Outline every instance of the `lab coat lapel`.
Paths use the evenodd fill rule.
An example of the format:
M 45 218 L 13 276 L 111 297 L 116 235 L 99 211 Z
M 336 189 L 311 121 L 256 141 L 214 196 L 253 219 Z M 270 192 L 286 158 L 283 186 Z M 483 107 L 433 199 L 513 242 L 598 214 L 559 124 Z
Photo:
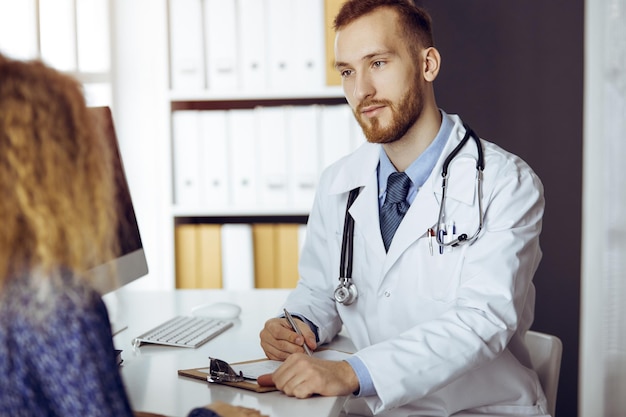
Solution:
M 349 156 L 346 160 L 330 188 L 330 194 L 337 194 L 347 192 L 357 187 L 361 187 L 361 192 L 351 207 L 350 212 L 357 226 L 358 232 L 362 234 L 364 240 L 369 248 L 369 252 L 375 255 L 381 264 L 385 256 L 385 252 L 380 231 L 379 221 L 377 169 L 381 149 L 379 145 L 366 143 Z
M 375 170 L 374 174 L 363 188 L 359 196 L 351 208 L 350 212 L 363 236 L 363 239 L 369 247 L 369 252 L 375 254 L 379 262 L 383 262 L 385 255 L 385 251 L 380 228 L 378 202 L 378 184 Z

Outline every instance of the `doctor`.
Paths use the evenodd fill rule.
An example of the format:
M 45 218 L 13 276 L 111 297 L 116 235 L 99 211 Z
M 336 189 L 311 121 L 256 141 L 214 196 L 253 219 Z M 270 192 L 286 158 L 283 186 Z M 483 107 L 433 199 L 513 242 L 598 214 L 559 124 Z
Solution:
M 287 395 L 303 398 L 313 395 L 350 395 L 345 412 L 391 416 L 448 416 L 452 415 L 537 416 L 546 415 L 546 401 L 524 345 L 524 336 L 533 321 L 535 294 L 532 279 L 541 258 L 539 242 L 544 208 L 543 186 L 526 162 L 487 141 L 474 141 L 459 117 L 445 113 L 436 104 L 433 87 L 442 59 L 433 45 L 430 16 L 407 0 L 348 0 L 336 16 L 335 65 L 342 78 L 344 94 L 369 142 L 324 171 L 308 223 L 307 238 L 301 255 L 299 283 L 284 305 L 295 316 L 302 335 L 294 333 L 285 318 L 269 319 L 261 333 L 261 345 L 268 357 L 286 361 L 272 376 L 274 384 Z M 314 349 L 334 338 L 344 325 L 358 351 L 346 361 L 327 361 L 304 355 L 303 343 Z M 442 202 L 442 170 L 447 170 L 447 192 Z M 346 216 L 349 194 L 354 188 L 359 191 Z M 484 155 L 484 171 L 476 168 L 480 153 Z M 444 161 L 466 139 L 447 165 Z M 343 226 L 353 220 L 353 234 Z M 456 247 L 443 245 L 461 237 Z M 394 216 L 400 224 L 394 234 Z M 345 267 L 352 260 L 352 274 Z

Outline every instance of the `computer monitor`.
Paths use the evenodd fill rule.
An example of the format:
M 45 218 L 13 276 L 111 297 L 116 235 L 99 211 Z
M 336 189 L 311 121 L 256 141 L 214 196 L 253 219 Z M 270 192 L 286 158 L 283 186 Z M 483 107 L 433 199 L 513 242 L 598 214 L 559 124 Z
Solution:
M 103 294 L 109 293 L 147 274 L 148 267 L 141 239 L 138 225 L 127 181 L 115 131 L 111 112 L 108 107 L 91 107 L 90 110 L 103 124 L 106 134 L 104 138 L 112 151 L 117 192 L 117 207 L 119 220 L 117 225 L 111 225 L 117 229 L 119 242 L 119 253 L 112 259 L 103 259 L 101 264 L 97 265 L 91 270 L 96 288 Z

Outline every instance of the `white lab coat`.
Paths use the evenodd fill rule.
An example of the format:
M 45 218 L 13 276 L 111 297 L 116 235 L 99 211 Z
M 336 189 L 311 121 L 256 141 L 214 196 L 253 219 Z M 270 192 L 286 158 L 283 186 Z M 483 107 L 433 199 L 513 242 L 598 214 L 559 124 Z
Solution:
M 380 145 L 365 144 L 324 171 L 309 219 L 306 240 L 301 254 L 299 283 L 286 302 L 288 309 L 309 319 L 318 327 L 320 343 L 329 342 L 344 325 L 372 377 L 378 395 L 364 398 L 369 412 L 387 416 L 447 416 L 464 411 L 463 416 L 484 413 L 497 416 L 546 414 L 546 401 L 523 342 L 525 333 L 533 321 L 535 294 L 532 279 L 541 258 L 539 242 L 544 206 L 543 185 L 525 161 L 483 140 L 485 163 L 483 189 L 484 228 L 475 242 L 440 253 L 435 239 L 431 256 L 427 229 L 436 227 L 441 196 L 441 171 L 443 160 L 460 141 L 465 131 L 458 116 L 445 116 L 454 120 L 452 133 L 431 175 L 417 194 L 396 233 L 388 253 L 384 249 L 379 223 L 377 173 Z M 474 234 L 478 223 L 477 196 L 475 186 L 477 150 L 470 139 L 450 165 L 446 208 L 446 222 L 455 224 L 458 233 Z M 355 221 L 353 279 L 358 289 L 358 299 L 350 306 L 337 304 L 332 296 L 338 283 L 341 245 L 347 195 L 354 187 L 363 187 L 350 212 Z M 346 406 L 347 411 L 355 410 L 362 399 L 351 399 Z

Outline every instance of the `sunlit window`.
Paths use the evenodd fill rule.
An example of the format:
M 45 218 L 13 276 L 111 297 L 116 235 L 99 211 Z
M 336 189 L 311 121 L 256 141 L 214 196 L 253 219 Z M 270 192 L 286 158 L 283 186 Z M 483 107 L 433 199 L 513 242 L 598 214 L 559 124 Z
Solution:
M 110 9 L 109 0 L 0 0 L 0 52 L 16 59 L 40 59 L 49 65 L 76 78 L 83 83 L 87 103 L 91 106 L 112 106 Z

